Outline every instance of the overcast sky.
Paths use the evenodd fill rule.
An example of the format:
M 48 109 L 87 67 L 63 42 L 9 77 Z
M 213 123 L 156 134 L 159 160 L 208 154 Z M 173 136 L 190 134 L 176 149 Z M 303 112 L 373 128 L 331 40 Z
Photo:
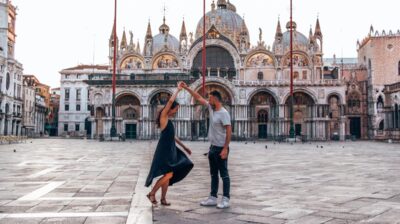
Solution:
M 60 84 L 60 71 L 65 68 L 72 67 L 78 64 L 108 64 L 108 40 L 112 31 L 114 0 L 12 0 L 18 8 L 16 57 L 24 66 L 24 74 L 35 74 L 40 81 L 57 88 Z M 396 0 L 364 1 L 360 0 L 337 0 L 333 1 L 319 0 L 293 0 L 294 8 L 294 20 L 297 24 L 297 29 L 308 37 L 310 26 L 314 29 L 318 15 L 324 37 L 324 57 L 332 57 L 335 52 L 338 57 L 357 57 L 356 46 L 357 39 L 362 39 L 368 34 L 371 23 L 380 33 L 383 29 L 396 31 L 400 28 L 399 19 L 400 2 Z M 153 35 L 159 33 L 158 29 L 162 22 L 164 3 L 167 9 L 166 14 L 167 23 L 171 29 L 170 33 L 178 38 L 184 16 L 188 33 L 195 31 L 198 22 L 202 15 L 202 0 L 118 0 L 118 22 L 117 31 L 120 38 L 124 29 L 133 31 L 135 43 L 138 39 L 142 48 L 149 18 L 152 26 Z M 272 45 L 274 38 L 278 17 L 280 17 L 283 29 L 289 18 L 289 0 L 230 0 L 236 6 L 238 15 L 244 16 L 250 33 L 252 46 L 258 42 L 259 27 L 263 29 L 263 38 L 267 45 Z M 207 12 L 211 7 L 211 0 L 207 0 Z

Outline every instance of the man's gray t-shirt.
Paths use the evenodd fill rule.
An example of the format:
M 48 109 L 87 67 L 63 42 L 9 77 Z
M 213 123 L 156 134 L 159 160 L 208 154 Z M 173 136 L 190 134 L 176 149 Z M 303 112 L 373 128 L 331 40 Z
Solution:
M 208 136 L 209 140 L 213 146 L 222 147 L 225 145 L 226 137 L 226 128 L 225 126 L 231 125 L 231 121 L 230 116 L 227 110 L 223 107 L 218 111 L 214 111 L 211 106 L 212 105 L 208 104 L 209 116 L 210 122 Z

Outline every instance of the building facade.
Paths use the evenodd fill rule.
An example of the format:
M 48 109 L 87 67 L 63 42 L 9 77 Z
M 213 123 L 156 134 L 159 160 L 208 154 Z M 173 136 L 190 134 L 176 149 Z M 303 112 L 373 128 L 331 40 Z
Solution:
M 251 45 L 248 30 L 244 19 L 237 14 L 235 6 L 229 2 L 219 0 L 206 15 L 206 41 L 207 59 L 206 92 L 217 89 L 223 96 L 225 106 L 231 114 L 234 138 L 259 139 L 275 139 L 289 135 L 290 119 L 290 64 L 293 63 L 295 91 L 294 98 L 294 120 L 296 135 L 311 140 L 323 140 L 335 138 L 345 139 L 347 133 L 346 100 L 347 87 L 337 70 L 324 69 L 323 46 L 323 33 L 318 19 L 314 30 L 309 31 L 308 37 L 299 31 L 296 23 L 287 23 L 285 32 L 278 21 L 275 33 L 275 40 L 271 47 L 264 43 L 261 30 L 256 45 Z M 131 31 L 129 40 L 124 30 L 121 40 L 117 44 L 118 49 L 117 58 L 113 58 L 113 39 L 111 34 L 109 44 L 110 56 L 108 65 L 97 70 L 92 68 L 78 67 L 62 70 L 61 75 L 61 101 L 59 133 L 65 133 L 74 129 L 74 123 L 85 122 L 85 130 L 92 137 L 110 134 L 112 105 L 111 78 L 112 62 L 116 60 L 118 71 L 116 97 L 117 132 L 129 138 L 140 139 L 156 138 L 159 134 L 154 122 L 157 114 L 176 87 L 177 81 L 182 80 L 188 83 L 195 90 L 201 92 L 202 20 L 201 18 L 194 34 L 186 32 L 186 27 L 183 21 L 179 38 L 172 35 L 164 17 L 163 23 L 159 28 L 159 33 L 154 36 L 149 22 L 142 52 L 139 43 L 134 44 Z M 185 139 L 198 139 L 207 135 L 208 114 L 201 106 L 197 105 L 187 93 L 182 92 L 178 99 L 182 108 L 175 119 L 177 135 Z M 82 112 L 66 112 L 64 107 L 69 104 L 74 110 L 76 86 L 86 89 L 90 93 L 87 98 L 90 111 Z M 289 50 L 291 28 L 294 34 L 294 57 L 290 61 Z
M 23 98 L 23 104 L 24 102 L 23 111 L 23 125 L 22 134 L 29 137 L 33 137 L 35 132 L 35 109 L 36 97 L 34 85 L 33 87 L 27 78 L 24 75 L 23 86 L 24 91 Z
M 99 74 L 104 72 L 109 73 L 108 66 L 82 66 L 84 65 L 66 69 L 61 72 L 61 79 L 58 124 L 58 132 L 59 136 L 85 136 L 87 132 L 88 119 L 90 117 L 89 92 L 89 85 L 84 81 L 89 79 L 89 74 Z
M 7 0 L 1 0 L 0 3 L 0 135 L 21 135 L 22 126 L 23 120 L 22 121 L 23 99 L 22 79 L 23 69 L 22 64 L 17 61 L 14 56 L 16 41 L 16 32 L 15 28 L 16 22 L 16 15 L 17 17 L 16 8 Z
M 368 112 L 369 136 L 378 139 L 393 139 L 400 140 L 400 108 L 399 110 L 400 98 L 400 29 L 396 32 L 383 30 L 382 32 L 377 31 L 371 26 L 369 35 L 362 41 L 358 43 L 358 56 L 359 66 L 365 69 L 367 72 L 368 94 Z

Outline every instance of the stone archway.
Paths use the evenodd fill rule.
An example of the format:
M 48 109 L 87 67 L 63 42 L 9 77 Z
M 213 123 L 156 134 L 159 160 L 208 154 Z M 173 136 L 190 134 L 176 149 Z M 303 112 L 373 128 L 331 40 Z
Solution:
M 233 57 L 229 51 L 224 48 L 220 46 L 207 46 L 206 49 L 207 54 L 206 55 L 206 64 L 207 72 L 206 76 L 219 77 L 225 77 L 232 78 L 236 75 L 236 71 L 235 62 Z M 194 77 L 200 77 L 202 69 L 202 54 L 203 50 L 201 49 L 196 55 L 193 60 L 191 68 L 191 72 Z
M 312 96 L 311 96 L 305 92 L 295 92 L 293 95 L 293 120 L 295 132 L 296 136 L 303 136 L 308 132 L 306 123 L 307 119 L 312 119 L 313 115 L 313 107 L 315 106 L 315 102 Z M 285 109 L 284 114 L 286 122 L 286 134 L 289 134 L 290 127 L 291 109 L 292 98 L 290 95 L 285 102 Z
M 277 102 L 274 96 L 270 92 L 263 90 L 257 92 L 250 97 L 248 113 L 249 118 L 250 122 L 250 126 L 249 130 L 251 139 L 252 138 L 267 139 L 275 135 L 276 135 L 276 119 L 278 116 L 278 111 Z
M 117 125 L 116 123 L 117 129 L 117 133 L 124 135 L 126 139 L 136 139 L 138 135 L 138 128 L 139 130 L 138 124 L 142 116 L 140 112 L 141 108 L 140 100 L 134 95 L 130 93 L 125 93 L 118 96 L 116 100 L 116 109 Z

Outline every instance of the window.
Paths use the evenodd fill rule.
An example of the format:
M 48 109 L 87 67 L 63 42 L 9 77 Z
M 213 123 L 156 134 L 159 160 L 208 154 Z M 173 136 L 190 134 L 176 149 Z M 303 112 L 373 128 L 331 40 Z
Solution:
M 69 111 L 69 105 L 67 105 L 69 104 L 65 105 L 65 111 Z
M 263 80 L 264 79 L 264 75 L 263 72 L 258 72 L 258 80 Z
M 81 89 L 77 89 L 76 92 L 76 100 L 79 101 L 81 100 Z
M 68 124 L 64 124 L 64 131 L 68 131 Z
M 87 93 L 87 100 L 90 101 L 90 90 L 88 88 Z
M 292 78 L 296 80 L 299 79 L 299 72 L 294 72 L 294 77 Z
M 398 75 L 400 75 L 400 60 L 398 63 Z
M 81 109 L 80 104 L 77 104 L 76 107 L 76 111 L 80 111 Z
M 379 124 L 379 131 L 383 131 L 384 129 L 384 120 L 382 120 Z
M 259 123 L 267 123 L 268 121 L 268 112 L 265 110 L 260 110 L 258 113 L 257 119 Z
M 382 110 L 384 106 L 384 104 L 382 96 L 379 96 L 377 102 L 377 108 L 378 110 Z
M 303 80 L 307 80 L 308 76 L 307 78 L 307 71 L 303 71 Z
M 75 125 L 75 131 L 80 131 L 80 124 L 78 123 L 76 124 Z
M 91 111 L 91 106 L 89 105 L 87 105 L 87 111 Z
M 70 97 L 70 89 L 65 89 L 65 100 L 68 101 Z

